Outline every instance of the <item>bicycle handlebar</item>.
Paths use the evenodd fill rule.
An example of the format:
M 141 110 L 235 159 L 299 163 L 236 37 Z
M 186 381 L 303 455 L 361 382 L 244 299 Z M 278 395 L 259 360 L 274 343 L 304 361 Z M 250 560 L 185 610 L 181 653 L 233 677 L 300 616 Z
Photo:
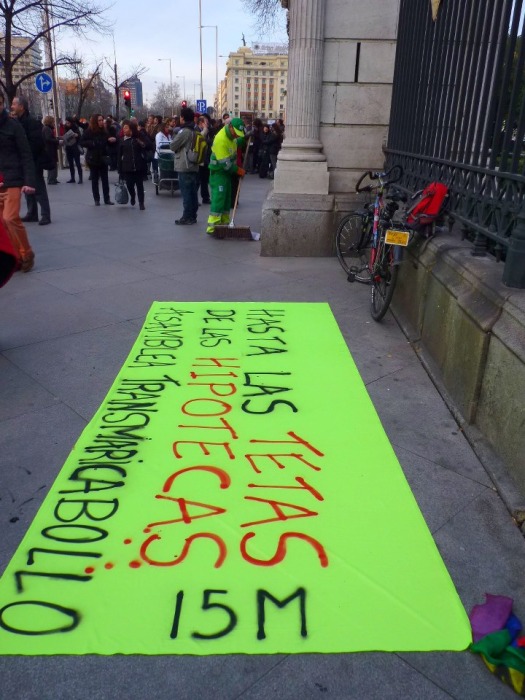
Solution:
M 370 179 L 375 179 L 373 178 L 373 174 L 371 171 L 367 171 L 362 175 L 358 181 L 355 186 L 355 189 L 356 193 L 366 192 L 370 192 L 372 188 L 371 187 L 370 185 L 367 186 L 363 188 L 360 188 L 360 185 L 365 178 L 367 177 Z
M 367 171 L 361 176 L 356 184 L 355 189 L 356 193 L 369 192 L 379 187 L 384 188 L 400 180 L 403 174 L 403 168 L 399 165 L 394 165 L 390 170 L 383 172 L 377 172 Z M 371 180 L 379 180 L 380 182 L 379 186 L 367 185 L 361 188 L 360 185 L 367 176 Z M 396 171 L 396 175 L 390 179 L 388 179 L 394 171 Z

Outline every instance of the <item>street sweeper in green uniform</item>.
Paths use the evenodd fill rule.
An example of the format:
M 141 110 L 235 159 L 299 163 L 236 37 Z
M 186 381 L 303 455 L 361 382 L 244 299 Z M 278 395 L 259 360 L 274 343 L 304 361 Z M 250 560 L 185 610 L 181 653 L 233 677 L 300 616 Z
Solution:
M 235 174 L 242 178 L 247 172 L 237 164 L 237 149 L 245 144 L 245 128 L 243 120 L 239 118 L 233 118 L 216 135 L 212 145 L 209 167 L 210 175 L 209 183 L 211 194 L 211 200 L 210 213 L 208 219 L 207 234 L 214 235 L 216 225 L 228 225 L 230 221 L 231 193 L 231 177 Z

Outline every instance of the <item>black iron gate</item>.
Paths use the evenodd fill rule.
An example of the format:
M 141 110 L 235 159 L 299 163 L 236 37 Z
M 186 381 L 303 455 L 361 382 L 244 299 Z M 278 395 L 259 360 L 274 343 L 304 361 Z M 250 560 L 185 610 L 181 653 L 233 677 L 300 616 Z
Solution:
M 508 286 L 525 288 L 525 51 L 523 40 L 524 0 L 442 0 L 436 21 L 432 19 L 430 0 L 401 0 L 391 117 L 387 151 L 389 163 L 400 163 L 405 171 L 403 185 L 414 192 L 435 179 L 445 182 L 451 189 L 450 212 L 473 241 L 475 255 L 492 254 L 505 261 L 503 280 Z

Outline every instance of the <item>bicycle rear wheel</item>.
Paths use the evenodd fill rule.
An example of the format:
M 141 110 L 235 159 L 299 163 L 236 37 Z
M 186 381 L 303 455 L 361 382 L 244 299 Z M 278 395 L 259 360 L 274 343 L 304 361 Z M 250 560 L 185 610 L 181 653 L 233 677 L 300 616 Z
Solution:
M 394 251 L 393 246 L 387 245 L 382 241 L 378 248 L 376 259 L 372 273 L 371 315 L 374 320 L 378 321 L 382 320 L 388 309 L 392 299 L 398 275 L 398 266 L 394 265 Z
M 335 241 L 336 253 L 339 261 L 344 271 L 349 275 L 351 266 L 361 250 L 366 244 L 369 234 L 370 226 L 362 215 L 354 212 L 347 215 L 340 222 L 336 232 Z

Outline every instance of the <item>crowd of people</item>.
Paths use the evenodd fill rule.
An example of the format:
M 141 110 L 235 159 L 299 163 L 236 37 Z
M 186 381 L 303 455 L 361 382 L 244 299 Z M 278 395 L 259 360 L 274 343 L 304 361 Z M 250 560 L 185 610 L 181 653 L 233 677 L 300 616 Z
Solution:
M 145 183 L 150 179 L 158 188 L 166 159 L 171 163 L 181 195 L 183 210 L 181 216 L 174 221 L 178 226 L 195 224 L 200 203 L 210 205 L 207 232 L 212 236 L 216 225 L 227 225 L 241 179 L 247 172 L 272 179 L 277 166 L 277 158 L 284 136 L 284 124 L 281 119 L 269 125 L 256 118 L 251 125 L 226 113 L 218 120 L 214 120 L 207 114 L 198 114 L 188 107 L 182 108 L 180 116 L 168 118 L 152 115 L 142 122 L 133 117 L 117 122 L 113 117 L 94 114 L 87 120 L 69 116 L 56 128 L 53 117 L 47 115 L 42 122 L 30 115 L 28 101 L 23 97 L 16 97 L 8 107 L 0 93 L 0 215 L 20 259 L 22 271 L 29 271 L 34 266 L 34 253 L 31 248 L 24 222 L 36 222 L 40 225 L 48 225 L 52 221 L 47 186 L 58 185 L 59 149 L 63 148 L 69 169 L 69 184 L 83 184 L 85 173 L 91 183 L 91 191 L 95 206 L 105 205 L 113 205 L 110 195 L 109 172 L 116 171 L 129 192 L 129 205 L 134 206 L 138 200 L 139 210 L 145 210 Z M 193 156 L 196 134 L 203 145 L 197 158 Z M 26 214 L 20 216 L 21 194 L 25 194 Z

